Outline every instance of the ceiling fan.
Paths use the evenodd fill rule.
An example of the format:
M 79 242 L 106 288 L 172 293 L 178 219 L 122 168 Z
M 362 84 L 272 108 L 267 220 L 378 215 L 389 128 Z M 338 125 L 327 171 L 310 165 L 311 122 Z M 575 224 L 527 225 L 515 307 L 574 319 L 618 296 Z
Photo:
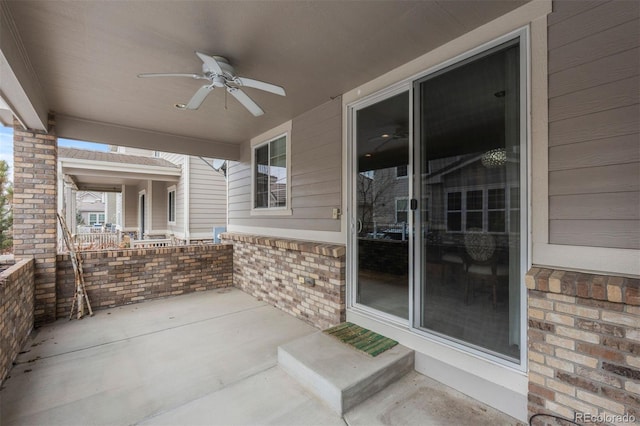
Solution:
M 244 106 L 248 110 L 255 116 L 260 116 L 264 114 L 262 108 L 251 99 L 240 87 L 254 88 L 282 96 L 286 96 L 285 90 L 281 87 L 270 83 L 243 77 L 237 76 L 234 69 L 226 58 L 219 56 L 210 56 L 199 52 L 195 52 L 198 57 L 203 61 L 202 74 L 192 73 L 148 73 L 138 74 L 139 78 L 160 77 L 187 77 L 199 80 L 207 80 L 208 82 L 199 89 L 196 92 L 187 104 L 177 104 L 176 108 L 194 110 L 198 109 L 210 92 L 217 88 L 223 88 Z

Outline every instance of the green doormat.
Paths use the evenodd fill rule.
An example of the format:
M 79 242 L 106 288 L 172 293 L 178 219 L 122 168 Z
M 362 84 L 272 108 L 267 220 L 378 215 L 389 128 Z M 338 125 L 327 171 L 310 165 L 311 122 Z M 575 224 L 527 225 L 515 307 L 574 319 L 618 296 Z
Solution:
M 397 341 L 393 340 L 349 322 L 346 322 L 323 331 L 325 333 L 334 337 L 345 343 L 350 345 L 360 351 L 364 352 L 370 356 L 374 357 L 397 345 Z

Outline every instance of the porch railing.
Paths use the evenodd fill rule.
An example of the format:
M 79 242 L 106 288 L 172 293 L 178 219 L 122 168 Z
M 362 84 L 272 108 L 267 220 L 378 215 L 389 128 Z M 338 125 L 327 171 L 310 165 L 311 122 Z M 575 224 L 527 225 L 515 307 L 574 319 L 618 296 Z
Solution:
M 95 250 L 114 249 L 119 247 L 122 239 L 122 232 L 90 232 L 88 233 L 78 233 L 74 235 L 74 242 L 76 243 L 76 247 L 80 250 Z
M 171 237 L 166 239 L 160 239 L 138 240 L 131 240 L 131 248 L 151 248 L 166 247 L 174 245 Z

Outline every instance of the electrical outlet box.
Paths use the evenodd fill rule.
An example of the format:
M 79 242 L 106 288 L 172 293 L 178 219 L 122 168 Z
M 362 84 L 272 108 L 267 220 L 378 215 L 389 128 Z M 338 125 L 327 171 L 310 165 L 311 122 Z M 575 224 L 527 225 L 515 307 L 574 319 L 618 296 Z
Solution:
M 298 278 L 298 282 L 301 284 L 305 284 L 305 278 L 301 276 L 299 277 Z
M 339 218 L 341 213 L 339 208 L 333 208 L 332 211 L 332 217 L 333 219 L 337 219 Z

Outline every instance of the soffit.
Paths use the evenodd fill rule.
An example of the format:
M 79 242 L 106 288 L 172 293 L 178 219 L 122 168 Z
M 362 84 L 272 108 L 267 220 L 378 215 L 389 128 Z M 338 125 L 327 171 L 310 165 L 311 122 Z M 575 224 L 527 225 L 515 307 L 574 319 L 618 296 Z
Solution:
M 439 1 L 367 2 L 301 1 L 295 2 L 211 1 L 114 2 L 37 1 L 8 2 L 29 59 L 37 75 L 50 109 L 62 115 L 194 138 L 238 144 L 368 81 L 521 5 L 525 1 Z M 178 111 L 172 104 L 187 101 L 202 83 L 195 80 L 175 78 L 137 79 L 136 74 L 146 72 L 200 72 L 201 62 L 194 54 L 195 50 L 227 57 L 241 76 L 263 80 L 286 87 L 286 98 L 251 89 L 245 90 L 267 113 L 261 117 L 253 117 L 232 98 L 225 100 L 224 91 L 213 92 L 198 111 Z M 178 153 L 179 147 L 163 148 Z

